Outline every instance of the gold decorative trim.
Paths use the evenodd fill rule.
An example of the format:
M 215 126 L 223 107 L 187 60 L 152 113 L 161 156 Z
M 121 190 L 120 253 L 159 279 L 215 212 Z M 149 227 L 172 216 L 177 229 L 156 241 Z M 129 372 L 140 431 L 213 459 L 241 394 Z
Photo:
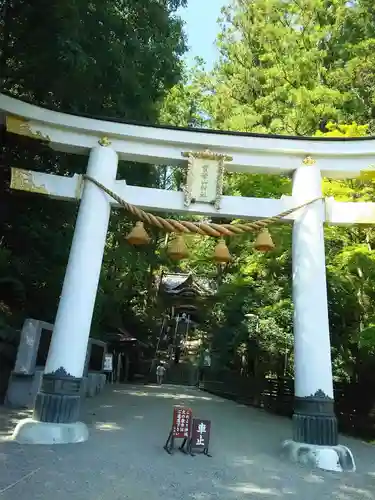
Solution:
M 83 175 L 75 174 L 74 177 L 76 180 L 75 194 L 75 198 L 79 200 L 82 196 L 82 193 L 84 185 L 84 179 Z
M 33 131 L 31 127 L 29 121 L 17 116 L 8 115 L 6 118 L 6 128 L 8 132 L 27 137 L 48 142 L 50 142 L 50 138 L 47 134 L 43 134 L 40 130 Z
M 303 161 L 303 164 L 307 166 L 311 166 L 316 164 L 316 160 L 314 159 L 310 156 L 306 156 Z
M 32 136 L 37 139 L 47 142 L 49 142 L 51 141 L 50 136 L 46 135 L 48 134 L 43 134 L 41 131 L 37 130 L 34 132 L 32 132 Z
M 188 157 L 188 163 L 186 181 L 183 187 L 184 199 L 184 205 L 187 209 L 194 200 L 192 200 L 192 196 L 193 174 L 193 165 L 195 157 L 193 154 L 189 154 Z
M 98 142 L 100 146 L 106 147 L 110 146 L 112 144 L 110 140 L 109 141 L 108 137 L 104 136 L 105 137 L 100 138 Z
M 221 160 L 226 161 L 233 161 L 233 157 L 228 155 L 217 153 L 211 152 L 211 151 L 207 149 L 207 150 L 195 152 L 182 152 L 181 155 L 186 158 L 190 158 L 191 157 L 199 159 Z
M 225 169 L 224 164 L 225 159 L 220 159 L 222 160 L 219 160 L 218 170 L 218 174 L 216 190 L 216 196 L 213 204 L 215 209 L 218 210 L 220 209 L 220 205 L 222 196 L 223 187 L 224 173 Z
M 363 181 L 370 181 L 375 179 L 375 170 L 361 170 L 359 174 L 359 179 L 361 179 Z
M 30 137 L 32 135 L 31 132 L 29 124 L 27 121 L 21 118 L 10 115 L 6 116 L 6 128 L 8 132 L 13 133 L 19 135 L 26 136 Z
M 365 169 L 366 170 L 361 170 L 360 173 L 359 178 L 363 180 L 373 180 L 375 177 L 375 165 L 370 165 L 370 166 Z
M 33 179 L 33 172 L 25 170 L 11 167 L 11 181 L 10 185 L 11 189 L 15 189 L 30 192 L 42 194 L 50 194 L 44 185 L 36 185 Z

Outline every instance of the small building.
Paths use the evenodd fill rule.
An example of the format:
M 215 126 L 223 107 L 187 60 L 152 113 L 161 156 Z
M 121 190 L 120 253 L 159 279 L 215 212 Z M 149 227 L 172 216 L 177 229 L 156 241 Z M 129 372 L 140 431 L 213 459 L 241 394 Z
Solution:
M 108 353 L 113 354 L 113 381 L 119 383 L 123 383 L 134 380 L 137 376 L 146 372 L 144 365 L 149 357 L 152 350 L 149 345 L 141 341 L 122 328 L 117 328 L 116 330 L 105 335 L 105 339 L 107 343 Z
M 207 304 L 208 299 L 213 296 L 216 287 L 216 283 L 207 279 L 197 277 L 190 273 L 162 273 L 158 283 L 159 293 L 158 295 L 161 306 L 164 311 L 164 316 L 159 341 L 159 350 L 162 350 L 163 346 L 167 345 L 170 360 L 172 356 L 177 364 L 180 358 L 182 348 L 192 342 L 192 335 L 199 324 L 202 323 L 203 315 L 203 311 Z

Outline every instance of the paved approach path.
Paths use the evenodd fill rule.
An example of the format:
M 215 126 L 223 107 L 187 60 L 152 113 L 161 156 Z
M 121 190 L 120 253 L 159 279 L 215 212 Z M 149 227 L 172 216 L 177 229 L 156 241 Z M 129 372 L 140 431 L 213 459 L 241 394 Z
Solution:
M 86 420 L 92 430 L 90 440 L 85 444 L 56 446 L 21 446 L 6 440 L 17 414 L 0 410 L 0 500 L 174 500 L 178 499 L 195 500 L 316 500 L 332 499 L 347 500 L 375 500 L 375 447 L 352 439 L 344 440 L 351 448 L 357 460 L 358 473 L 350 474 L 312 472 L 300 466 L 284 462 L 278 457 L 279 444 L 291 433 L 291 422 L 193 389 L 173 386 L 156 387 L 123 385 L 109 388 L 101 395 L 86 402 Z M 196 415 L 212 420 L 212 458 L 202 456 L 190 457 L 177 452 L 172 457 L 165 453 L 162 447 L 168 435 L 174 403 L 190 405 Z

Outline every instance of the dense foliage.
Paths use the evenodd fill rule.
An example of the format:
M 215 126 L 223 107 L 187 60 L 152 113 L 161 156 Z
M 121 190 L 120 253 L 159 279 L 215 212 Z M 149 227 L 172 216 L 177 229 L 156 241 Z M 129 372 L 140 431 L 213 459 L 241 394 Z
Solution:
M 41 1 L 35 4 L 26 0 L 8 0 L 2 10 L 0 38 L 0 74 L 2 91 L 33 103 L 66 112 L 149 122 L 156 122 L 160 104 L 166 92 L 181 79 L 181 56 L 186 49 L 182 23 L 175 12 L 186 0 L 64 1 Z M 56 153 L 37 142 L 6 134 L 2 128 L 1 147 L 1 232 L 0 271 L 3 284 L 1 288 L 5 321 L 19 325 L 23 317 L 30 316 L 53 322 L 55 315 L 71 241 L 77 207 L 72 204 L 9 191 L 9 167 L 13 166 L 67 175 L 84 172 L 88 158 Z M 98 332 L 110 326 L 132 325 L 140 318 L 147 319 L 144 313 L 148 302 L 146 290 L 157 258 L 151 249 L 140 255 L 127 246 L 124 237 L 131 224 L 122 211 L 112 215 L 93 327 Z M 119 168 L 119 178 L 125 178 L 129 183 L 158 186 L 162 178 L 162 172 L 150 165 L 139 165 L 135 168 L 123 162 Z
M 37 8 L 25 0 L 9 0 L 3 21 L 1 40 L 1 67 L 2 89 L 31 102 L 72 112 L 186 126 L 297 135 L 360 136 L 375 132 L 375 6 L 368 0 L 349 2 L 345 0 L 234 0 L 224 11 L 218 43 L 220 56 L 213 71 L 207 72 L 201 59 L 192 71 L 183 71 L 179 57 L 186 51 L 181 23 L 174 13 L 183 1 L 153 0 L 39 2 Z M 271 231 L 278 249 L 267 255 L 253 253 L 249 237 L 237 237 L 228 243 L 235 260 L 223 273 L 208 259 L 215 242 L 206 239 L 190 237 L 191 258 L 181 264 L 181 268 L 209 278 L 216 277 L 220 284 L 214 308 L 207 308 L 203 329 L 219 366 L 237 367 L 246 349 L 258 362 L 252 367 L 259 374 L 270 372 L 281 376 L 292 374 L 293 352 L 291 284 L 291 227 L 282 224 Z M 53 322 L 72 235 L 76 207 L 40 197 L 14 193 L 3 187 L 1 206 L 2 235 L 0 261 L 4 315 L 16 324 L 27 314 Z M 365 380 L 373 371 L 373 353 L 375 346 L 375 278 L 374 230 L 368 227 L 326 227 L 326 244 L 329 305 L 335 378 Z M 144 338 L 157 334 L 158 312 L 153 281 L 162 269 L 174 270 L 163 251 L 164 237 L 155 231 L 152 245 L 142 252 L 128 247 L 123 238 L 131 224 L 122 211 L 112 216 L 93 327 L 99 333 L 111 326 L 125 326 Z M 68 175 L 84 170 L 86 159 L 57 154 L 39 144 L 2 133 L 2 185 L 6 186 L 9 166 L 20 166 Z M 225 178 L 225 193 L 245 196 L 278 197 L 291 192 L 291 179 L 284 177 L 232 174 Z M 182 171 L 143 165 L 135 169 L 121 164 L 120 176 L 133 184 L 179 188 Z M 323 180 L 324 194 L 345 201 L 374 200 L 373 180 Z
M 201 60 L 186 80 L 186 84 L 178 84 L 168 95 L 162 117 L 169 121 L 168 110 L 173 110 L 173 123 L 222 129 L 281 134 L 356 137 L 374 133 L 375 74 L 373 70 L 373 49 L 375 42 L 375 6 L 367 1 L 347 2 L 343 0 L 297 0 L 290 2 L 279 0 L 234 0 L 224 10 L 218 43 L 220 57 L 213 71 L 205 72 Z M 257 372 L 282 375 L 293 374 L 293 354 L 291 280 L 291 227 L 281 226 L 272 230 L 278 250 L 268 255 L 260 255 L 253 252 L 248 238 L 237 238 L 229 244 L 236 260 L 229 268 L 219 292 L 216 306 L 207 319 L 207 328 L 219 365 L 239 366 L 242 353 L 247 350 L 258 358 Z M 333 351 L 334 374 L 337 379 L 365 380 L 373 372 L 374 326 L 374 293 L 373 278 L 375 270 L 373 229 L 368 227 L 327 227 L 325 231 L 330 320 Z M 233 174 L 226 177 L 226 193 L 247 196 L 274 197 L 291 193 L 290 178 L 253 175 Z M 369 201 L 374 199 L 374 185 L 372 180 L 335 180 L 325 179 L 323 183 L 324 194 L 342 201 Z M 204 260 L 206 250 L 202 244 L 195 247 L 196 258 Z M 182 122 L 176 122 L 176 109 Z

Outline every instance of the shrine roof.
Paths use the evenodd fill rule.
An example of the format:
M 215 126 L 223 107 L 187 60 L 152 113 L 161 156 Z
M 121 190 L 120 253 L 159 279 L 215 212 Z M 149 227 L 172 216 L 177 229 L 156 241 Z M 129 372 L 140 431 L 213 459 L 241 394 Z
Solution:
M 133 344 L 135 343 L 145 347 L 148 345 L 132 335 L 127 331 L 121 328 L 115 328 L 115 331 L 110 332 L 106 333 L 106 342 L 111 343 L 129 344 Z
M 161 286 L 167 294 L 174 295 L 184 294 L 190 290 L 200 295 L 212 294 L 215 288 L 213 283 L 209 279 L 200 277 L 194 276 L 190 273 L 167 273 L 162 275 L 161 280 Z
M 191 278 L 191 274 L 188 274 L 173 273 L 169 274 L 163 274 L 161 281 L 162 281 L 162 285 L 166 288 L 170 290 L 173 290 L 180 286 L 180 285 L 185 283 Z

